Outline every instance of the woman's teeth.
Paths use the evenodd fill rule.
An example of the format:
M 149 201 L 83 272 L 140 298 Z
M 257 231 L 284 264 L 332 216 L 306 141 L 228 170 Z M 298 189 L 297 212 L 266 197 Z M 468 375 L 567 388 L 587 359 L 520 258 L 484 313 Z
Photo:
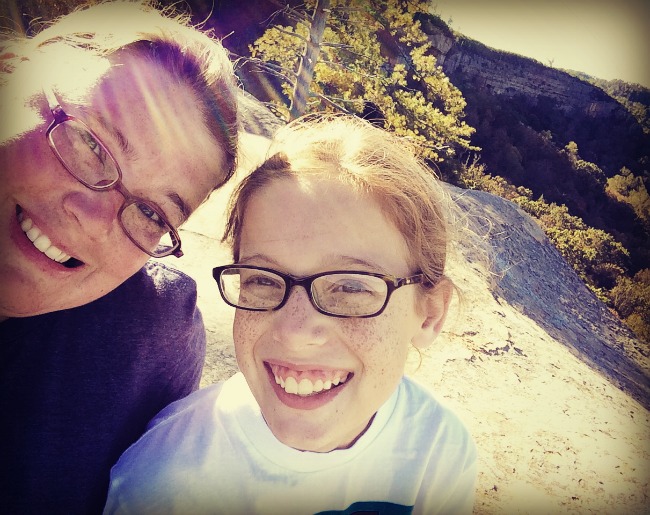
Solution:
M 36 226 L 30 218 L 24 217 L 21 212 L 18 216 L 21 228 L 24 231 L 28 238 L 38 250 L 54 261 L 61 263 L 68 261 L 71 257 L 51 243 L 50 239 Z
M 324 381 L 320 379 L 318 379 L 314 382 L 307 378 L 302 378 L 299 383 L 294 377 L 289 376 L 285 379 L 275 374 L 274 375 L 276 383 L 280 385 L 287 393 L 302 396 L 307 396 L 316 393 L 329 390 L 333 387 L 346 382 L 349 376 L 348 372 L 341 375 L 335 376 L 333 379 Z

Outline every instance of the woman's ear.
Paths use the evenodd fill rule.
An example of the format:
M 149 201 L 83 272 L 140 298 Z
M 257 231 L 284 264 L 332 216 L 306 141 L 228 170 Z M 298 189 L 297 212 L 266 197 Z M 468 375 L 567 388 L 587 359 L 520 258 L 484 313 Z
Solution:
M 423 294 L 419 302 L 419 309 L 424 317 L 422 324 L 417 333 L 412 340 L 412 344 L 419 349 L 423 349 L 429 346 L 433 342 L 440 332 L 444 324 L 447 315 L 453 292 L 453 283 L 448 279 L 443 277 L 435 287 Z

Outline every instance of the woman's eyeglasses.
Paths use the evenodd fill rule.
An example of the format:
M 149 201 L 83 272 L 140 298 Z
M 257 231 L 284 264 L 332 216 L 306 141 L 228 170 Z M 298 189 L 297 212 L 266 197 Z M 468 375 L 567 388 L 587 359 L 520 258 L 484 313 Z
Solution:
M 125 199 L 118 212 L 118 219 L 122 228 L 131 241 L 144 252 L 153 257 L 161 257 L 172 255 L 178 257 L 183 256 L 179 234 L 159 208 L 147 201 L 131 194 L 122 183 L 122 172 L 117 162 L 95 133 L 82 121 L 66 113 L 51 90 L 44 89 L 54 120 L 47 129 L 46 136 L 52 151 L 68 172 L 85 186 L 94 191 L 102 191 L 117 190 Z

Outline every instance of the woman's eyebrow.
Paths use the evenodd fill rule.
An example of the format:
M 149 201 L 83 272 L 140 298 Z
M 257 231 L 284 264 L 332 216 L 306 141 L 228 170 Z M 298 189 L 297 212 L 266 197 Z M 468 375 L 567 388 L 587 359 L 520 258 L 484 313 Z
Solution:
M 126 137 L 121 130 L 108 122 L 103 116 L 90 107 L 86 106 L 80 106 L 79 111 L 83 113 L 84 118 L 90 118 L 96 121 L 118 144 L 122 152 L 128 157 L 133 157 L 134 153 L 133 148 Z M 180 225 L 188 219 L 192 211 L 189 205 L 175 192 L 169 192 L 166 195 L 173 204 L 177 206 L 181 214 Z
M 97 122 L 108 134 L 111 138 L 117 142 L 122 153 L 129 157 L 133 157 L 133 148 L 129 141 L 120 129 L 109 123 L 104 116 L 103 116 L 90 107 L 86 106 L 79 106 L 78 110 L 83 113 L 84 119 L 90 118 Z
M 165 195 L 172 201 L 170 202 L 177 206 L 182 215 L 180 224 L 184 223 L 189 217 L 192 211 L 188 204 L 175 192 L 169 192 Z

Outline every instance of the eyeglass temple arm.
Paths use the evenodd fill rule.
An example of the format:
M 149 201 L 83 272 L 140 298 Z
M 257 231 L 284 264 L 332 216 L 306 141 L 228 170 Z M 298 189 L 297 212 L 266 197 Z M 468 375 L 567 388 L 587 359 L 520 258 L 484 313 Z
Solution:
M 422 282 L 423 276 L 421 275 L 414 275 L 416 276 L 409 277 L 402 279 L 398 282 L 398 286 L 403 286 L 412 284 L 416 284 Z
M 63 110 L 51 87 L 45 86 L 43 89 L 50 110 L 52 114 L 56 121 L 62 121 L 67 117 Z

